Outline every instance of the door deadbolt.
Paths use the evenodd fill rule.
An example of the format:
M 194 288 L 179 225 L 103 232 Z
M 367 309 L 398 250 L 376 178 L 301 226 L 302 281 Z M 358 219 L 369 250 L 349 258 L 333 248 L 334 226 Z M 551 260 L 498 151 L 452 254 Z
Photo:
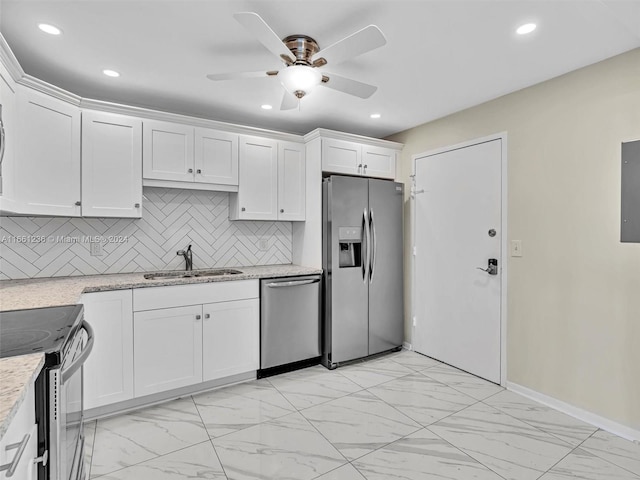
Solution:
M 495 229 L 490 229 L 488 232 L 489 237 L 495 237 L 497 232 L 496 231 Z

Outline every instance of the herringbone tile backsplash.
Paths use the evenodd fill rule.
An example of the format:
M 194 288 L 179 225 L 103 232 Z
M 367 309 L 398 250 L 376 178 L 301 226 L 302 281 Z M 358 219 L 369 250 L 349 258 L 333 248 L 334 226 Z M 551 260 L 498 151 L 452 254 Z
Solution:
M 192 243 L 194 269 L 216 267 L 285 264 L 292 263 L 292 227 L 290 222 L 228 221 L 229 193 L 144 187 L 143 219 L 32 217 L 0 217 L 0 279 L 13 279 L 183 269 L 185 261 L 175 253 Z M 90 256 L 91 241 L 100 238 L 103 248 L 103 256 Z

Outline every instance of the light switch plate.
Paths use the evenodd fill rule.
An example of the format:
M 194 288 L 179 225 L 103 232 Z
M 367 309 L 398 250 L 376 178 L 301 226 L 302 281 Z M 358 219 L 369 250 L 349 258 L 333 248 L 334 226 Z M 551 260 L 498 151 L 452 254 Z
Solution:
M 262 238 L 258 240 L 258 249 L 261 251 L 266 251 L 269 249 L 268 240 L 269 239 L 263 238 Z
M 511 249 L 510 249 L 512 258 L 513 257 L 521 257 L 523 256 L 522 251 L 522 241 L 520 240 L 511 240 Z

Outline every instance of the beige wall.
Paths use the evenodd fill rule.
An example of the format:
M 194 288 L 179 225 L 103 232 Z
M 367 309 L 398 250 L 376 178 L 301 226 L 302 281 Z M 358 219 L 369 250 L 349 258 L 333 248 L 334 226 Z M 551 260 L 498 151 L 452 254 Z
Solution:
M 582 408 L 640 431 L 640 244 L 620 243 L 620 142 L 640 139 L 640 48 L 627 53 L 390 137 L 405 144 L 402 161 L 402 180 L 408 184 L 412 168 L 412 155 L 449 145 L 504 131 L 508 133 L 508 239 L 522 239 L 524 257 L 508 259 L 508 380 Z M 406 238 L 411 239 L 410 201 L 406 201 Z M 407 275 L 407 292 L 411 291 L 411 277 Z M 407 316 L 407 340 L 411 333 Z

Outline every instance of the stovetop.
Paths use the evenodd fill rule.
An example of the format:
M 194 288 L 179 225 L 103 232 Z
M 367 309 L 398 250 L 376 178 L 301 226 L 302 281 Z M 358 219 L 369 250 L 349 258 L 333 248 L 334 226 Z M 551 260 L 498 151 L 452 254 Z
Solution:
M 36 353 L 57 354 L 58 358 L 64 349 L 73 333 L 78 326 L 82 317 L 83 305 L 66 305 L 62 306 L 0 312 L 0 358 Z

